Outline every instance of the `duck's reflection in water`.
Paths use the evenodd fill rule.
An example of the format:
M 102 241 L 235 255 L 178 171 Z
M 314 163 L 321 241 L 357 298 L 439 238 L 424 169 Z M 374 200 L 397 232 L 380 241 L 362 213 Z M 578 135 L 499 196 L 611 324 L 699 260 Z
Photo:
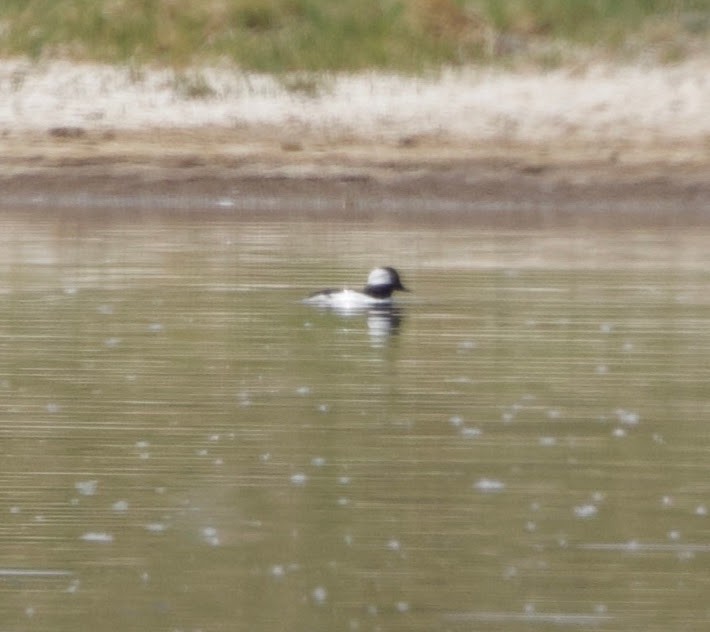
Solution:
M 376 346 L 384 344 L 390 337 L 398 334 L 402 325 L 403 317 L 403 312 L 402 307 L 388 306 L 384 307 L 374 308 L 367 311 L 367 325 L 371 343 Z
M 344 308 L 340 307 L 318 307 L 319 311 L 332 314 L 343 319 L 363 321 L 366 323 L 372 347 L 384 346 L 391 338 L 399 333 L 404 319 L 404 311 L 402 307 L 389 304 L 375 307 Z

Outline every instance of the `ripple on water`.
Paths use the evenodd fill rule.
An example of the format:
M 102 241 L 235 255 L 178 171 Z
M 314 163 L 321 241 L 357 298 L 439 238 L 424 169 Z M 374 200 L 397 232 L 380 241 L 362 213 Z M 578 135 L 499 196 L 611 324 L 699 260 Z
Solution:
M 114 541 L 114 537 L 112 534 L 104 532 L 86 532 L 80 536 L 80 539 L 86 542 L 99 543 L 111 543 Z
M 474 488 L 481 493 L 492 494 L 499 493 L 505 490 L 506 484 L 502 481 L 497 479 L 487 478 L 479 478 L 474 484 Z

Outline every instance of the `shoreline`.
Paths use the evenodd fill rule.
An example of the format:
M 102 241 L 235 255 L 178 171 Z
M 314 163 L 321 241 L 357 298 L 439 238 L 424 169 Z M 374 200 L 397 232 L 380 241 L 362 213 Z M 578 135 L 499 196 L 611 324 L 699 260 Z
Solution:
M 276 213 L 317 207 L 319 213 L 335 217 L 364 216 L 381 213 L 399 217 L 407 207 L 413 215 L 430 213 L 487 223 L 536 222 L 629 225 L 710 225 L 710 112 L 710 59 L 696 59 L 670 67 L 594 67 L 580 73 L 564 70 L 542 73 L 479 69 L 452 71 L 430 79 L 366 75 L 338 78 L 320 95 L 293 94 L 267 77 L 251 77 L 250 92 L 243 89 L 245 78 L 225 70 L 205 69 L 215 94 L 197 100 L 178 93 L 166 71 L 148 71 L 139 79 L 129 79 L 127 70 L 58 61 L 35 68 L 21 62 L 0 62 L 0 86 L 11 95 L 0 109 L 0 208 L 67 208 L 73 205 L 146 208 L 162 196 L 178 209 L 195 206 L 220 212 L 247 212 L 249 205 Z
M 151 133 L 124 132 L 108 138 L 36 136 L 15 154 L 3 153 L 0 180 L 0 211 L 20 209 L 106 213 L 117 210 L 240 215 L 253 218 L 306 216 L 333 219 L 388 219 L 392 221 L 448 221 L 495 227 L 530 227 L 579 226 L 620 228 L 639 227 L 710 226 L 710 163 L 703 148 L 684 145 L 646 147 L 608 146 L 482 144 L 472 147 L 420 139 L 402 146 L 377 143 L 330 143 L 302 137 L 299 147 L 284 146 L 277 140 L 264 141 L 263 133 L 247 141 L 242 130 L 238 142 L 224 129 L 220 142 L 204 142 L 219 130 L 162 130 Z

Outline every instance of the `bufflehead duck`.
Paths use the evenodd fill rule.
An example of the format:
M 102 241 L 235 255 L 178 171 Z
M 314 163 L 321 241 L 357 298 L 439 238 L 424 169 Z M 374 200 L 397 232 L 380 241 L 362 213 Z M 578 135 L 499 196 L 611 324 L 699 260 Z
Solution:
M 404 287 L 396 270 L 391 267 L 379 267 L 372 270 L 368 276 L 367 283 L 362 291 L 326 289 L 315 293 L 304 299 L 305 303 L 323 307 L 330 307 L 342 310 L 354 310 L 391 305 L 392 301 L 391 297 L 394 291 L 409 291 Z

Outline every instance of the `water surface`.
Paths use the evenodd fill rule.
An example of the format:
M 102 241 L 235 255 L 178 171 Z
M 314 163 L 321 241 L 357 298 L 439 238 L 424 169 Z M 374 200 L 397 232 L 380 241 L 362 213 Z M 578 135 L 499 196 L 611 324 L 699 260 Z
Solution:
M 710 234 L 679 229 L 669 232 L 496 231 L 392 222 L 244 221 L 224 217 L 97 219 L 17 213 L 0 218 L 0 446 L 0 619 L 9 630 L 527 630 L 531 629 L 704 630 L 710 615 L 710 465 L 710 369 Z M 396 265 L 411 290 L 393 314 L 332 314 L 300 304 L 301 297 L 323 286 L 360 285 L 373 265 Z

